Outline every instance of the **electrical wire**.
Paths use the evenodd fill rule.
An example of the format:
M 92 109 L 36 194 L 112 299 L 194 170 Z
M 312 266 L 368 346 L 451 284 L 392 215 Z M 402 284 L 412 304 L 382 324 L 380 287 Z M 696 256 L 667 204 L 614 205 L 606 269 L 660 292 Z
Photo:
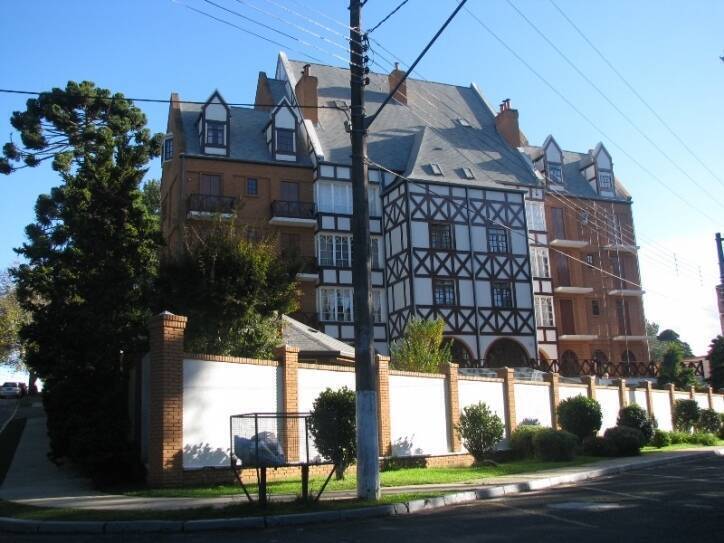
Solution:
M 389 13 L 380 21 L 369 30 L 367 32 L 369 35 L 381 26 L 399 10 L 410 0 L 404 0 L 399 4 Z

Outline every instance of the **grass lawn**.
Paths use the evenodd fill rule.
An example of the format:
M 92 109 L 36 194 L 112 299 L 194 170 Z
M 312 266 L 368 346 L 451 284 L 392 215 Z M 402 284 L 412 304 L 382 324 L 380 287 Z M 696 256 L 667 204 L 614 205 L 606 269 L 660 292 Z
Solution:
M 699 444 L 679 443 L 681 444 L 673 444 L 666 447 L 660 448 L 656 448 L 652 446 L 647 446 L 642 449 L 642 454 L 648 454 L 657 452 L 661 452 L 674 451 L 695 448 L 704 446 Z M 724 446 L 724 440 L 718 440 L 715 446 L 719 446 L 720 447 Z
M 534 460 L 521 460 L 502 463 L 497 466 L 434 468 L 408 468 L 380 472 L 381 487 L 408 486 L 430 484 L 456 484 L 467 483 L 474 484 L 482 479 L 500 476 L 534 472 L 550 469 L 581 465 L 602 460 L 599 458 L 581 456 L 570 462 L 542 462 Z M 241 494 L 239 485 L 216 485 L 210 486 L 170 489 L 143 489 L 127 491 L 123 493 L 130 496 L 155 497 L 214 497 Z M 268 490 L 270 494 L 299 494 L 301 487 L 300 479 L 268 482 Z M 354 490 L 356 483 L 353 476 L 340 481 L 331 480 L 326 490 Z M 321 477 L 310 478 L 310 489 L 319 489 L 324 481 Z M 256 485 L 248 485 L 250 492 L 256 492 Z

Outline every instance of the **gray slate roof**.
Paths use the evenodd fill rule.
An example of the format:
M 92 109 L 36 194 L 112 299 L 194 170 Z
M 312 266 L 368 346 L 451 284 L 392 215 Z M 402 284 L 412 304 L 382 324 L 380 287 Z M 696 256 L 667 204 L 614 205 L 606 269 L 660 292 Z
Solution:
M 368 139 L 368 153 L 371 160 L 408 177 L 460 184 L 488 186 L 500 183 L 520 185 L 535 185 L 539 184 L 523 157 L 500 137 L 495 127 L 495 116 L 474 88 L 407 79 L 408 106 L 391 101 L 372 125 Z M 319 109 L 317 131 L 326 163 L 351 164 L 349 135 L 344 129 L 345 113 L 334 109 Z M 332 105 L 336 100 L 350 104 L 349 78 L 349 69 L 310 63 L 310 75 L 318 78 L 319 105 Z M 369 73 L 370 83 L 365 89 L 367 114 L 373 114 L 389 92 L 388 74 Z M 289 60 L 291 72 L 298 75 L 308 62 Z M 428 164 L 432 162 L 439 163 L 444 173 L 443 177 L 431 175 Z M 464 167 L 470 168 L 476 178 L 471 181 L 466 179 L 460 170 Z M 472 126 L 464 127 L 456 120 L 462 116 Z
M 600 199 L 612 201 L 628 201 L 631 195 L 618 178 L 614 177 L 615 189 L 617 196 L 613 198 L 599 195 L 590 185 L 585 178 L 581 170 L 592 163 L 593 158 L 590 152 L 582 153 L 563 150 L 563 191 L 557 190 L 571 196 L 593 199 Z M 526 153 L 534 160 L 543 154 L 543 148 L 538 146 L 526 146 L 524 148 Z
M 301 354 L 305 353 L 314 353 L 316 354 L 325 353 L 331 356 L 340 356 L 354 358 L 354 348 L 347 344 L 306 325 L 288 316 L 282 316 L 283 322 L 282 338 L 284 343 L 291 346 L 299 348 Z

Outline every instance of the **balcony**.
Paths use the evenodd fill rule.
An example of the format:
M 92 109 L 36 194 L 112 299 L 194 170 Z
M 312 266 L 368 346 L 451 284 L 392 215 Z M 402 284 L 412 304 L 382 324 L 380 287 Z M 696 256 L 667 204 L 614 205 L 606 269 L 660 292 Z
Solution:
M 614 289 L 607 292 L 611 296 L 636 297 L 640 297 L 646 292 L 640 289 Z
M 625 252 L 627 253 L 636 254 L 639 249 L 639 246 L 619 243 L 609 244 L 604 246 L 603 248 L 608 251 L 615 252 Z
M 554 293 L 565 294 L 591 294 L 595 290 L 591 287 L 562 286 L 559 286 L 554 289 Z
M 585 240 L 580 240 L 564 239 L 556 238 L 551 241 L 550 244 L 551 247 L 561 248 L 578 249 L 582 249 L 588 246 L 589 242 Z
M 281 259 L 289 264 L 290 268 L 297 269 L 296 279 L 302 282 L 318 282 L 319 276 L 319 268 L 317 264 L 316 257 L 310 256 L 301 256 L 296 251 L 284 250 L 281 253 Z
M 562 334 L 557 338 L 561 341 L 584 341 L 582 342 L 594 341 L 598 339 L 598 335 L 582 334 Z
M 280 200 L 274 200 L 271 205 L 271 213 L 272 217 L 268 224 L 282 226 L 315 227 L 317 223 L 315 216 L 315 208 L 314 203 L 307 202 Z
M 204 194 L 192 194 L 188 196 L 187 205 L 187 218 L 199 218 L 206 219 L 219 216 L 223 218 L 232 218 L 235 214 L 236 202 L 236 198 L 227 196 Z

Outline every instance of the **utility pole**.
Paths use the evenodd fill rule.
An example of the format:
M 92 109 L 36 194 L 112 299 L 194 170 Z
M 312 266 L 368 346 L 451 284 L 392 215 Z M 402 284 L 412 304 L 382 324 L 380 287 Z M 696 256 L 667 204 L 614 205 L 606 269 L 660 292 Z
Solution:
M 366 82 L 366 61 L 361 28 L 361 0 L 350 0 L 350 41 L 351 139 L 352 163 L 351 174 L 353 194 L 352 239 L 352 267 L 355 350 L 357 476 L 357 494 L 360 499 L 380 499 L 379 468 L 379 451 L 376 376 L 373 346 L 373 330 L 371 304 L 371 280 L 369 215 L 368 202 L 367 133 L 364 94 Z

